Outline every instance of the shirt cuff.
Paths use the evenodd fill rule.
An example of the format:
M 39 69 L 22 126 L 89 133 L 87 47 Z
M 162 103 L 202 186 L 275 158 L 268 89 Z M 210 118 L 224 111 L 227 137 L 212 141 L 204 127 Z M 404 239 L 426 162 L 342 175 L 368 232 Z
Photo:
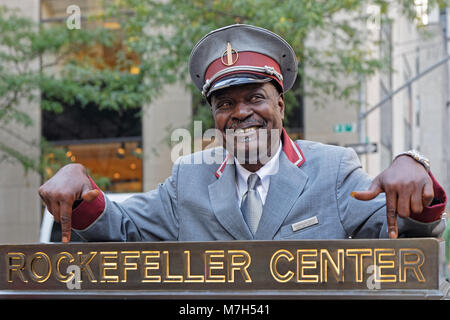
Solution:
M 411 213 L 410 216 L 411 219 L 421 222 L 428 223 L 439 220 L 441 217 L 443 212 L 445 211 L 447 199 L 446 194 L 443 188 L 439 184 L 434 177 L 430 171 L 429 174 L 433 182 L 434 199 L 430 206 L 424 207 L 423 211 L 419 214 L 415 213 Z
M 83 200 L 72 212 L 72 228 L 77 230 L 81 230 L 85 229 L 93 223 L 101 214 L 105 208 L 105 201 L 103 192 L 100 189 L 95 183 L 89 175 L 88 177 L 91 184 L 92 189 L 96 189 L 100 192 L 96 199 L 91 202 L 87 202 Z

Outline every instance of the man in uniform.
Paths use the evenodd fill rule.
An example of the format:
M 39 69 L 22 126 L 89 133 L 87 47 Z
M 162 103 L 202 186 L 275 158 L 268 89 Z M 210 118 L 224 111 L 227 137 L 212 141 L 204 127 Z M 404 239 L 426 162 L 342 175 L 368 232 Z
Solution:
M 443 231 L 446 194 L 430 173 L 428 161 L 415 151 L 406 152 L 396 157 L 390 167 L 372 180 L 363 171 L 355 152 L 351 149 L 302 140 L 292 141 L 283 128 L 284 109 L 284 93 L 292 87 L 298 72 L 297 60 L 293 50 L 285 40 L 270 31 L 250 25 L 233 25 L 211 31 L 197 43 L 190 56 L 190 72 L 192 80 L 210 103 L 216 129 L 223 135 L 223 147 L 201 151 L 201 157 L 221 158 L 219 163 L 192 164 L 194 155 L 180 157 L 173 166 L 172 175 L 154 190 L 132 197 L 121 203 L 112 202 L 95 184 L 81 164 L 66 165 L 39 189 L 39 194 L 56 220 L 62 223 L 62 242 L 69 242 L 71 229 L 88 241 L 204 241 L 219 240 L 324 239 L 435 236 Z

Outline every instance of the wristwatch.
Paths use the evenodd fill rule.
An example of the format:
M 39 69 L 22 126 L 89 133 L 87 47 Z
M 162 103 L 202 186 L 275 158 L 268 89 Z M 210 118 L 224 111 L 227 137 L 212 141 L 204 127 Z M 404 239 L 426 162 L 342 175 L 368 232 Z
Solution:
M 412 157 L 415 160 L 419 163 L 424 166 L 428 173 L 430 170 L 430 162 L 428 158 L 427 158 L 416 150 L 413 149 L 399 154 L 394 158 L 394 160 L 400 156 L 405 155 Z

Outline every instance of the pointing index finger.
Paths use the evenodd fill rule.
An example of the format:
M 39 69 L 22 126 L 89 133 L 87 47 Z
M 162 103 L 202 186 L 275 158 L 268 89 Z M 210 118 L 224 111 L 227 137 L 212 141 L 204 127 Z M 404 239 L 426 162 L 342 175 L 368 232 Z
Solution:
M 386 192 L 386 209 L 387 221 L 389 238 L 394 239 L 398 237 L 397 215 L 397 193 L 395 192 Z
M 71 233 L 71 224 L 72 206 L 66 202 L 61 202 L 60 205 L 60 221 L 61 225 L 62 241 L 63 243 L 67 243 L 70 241 Z

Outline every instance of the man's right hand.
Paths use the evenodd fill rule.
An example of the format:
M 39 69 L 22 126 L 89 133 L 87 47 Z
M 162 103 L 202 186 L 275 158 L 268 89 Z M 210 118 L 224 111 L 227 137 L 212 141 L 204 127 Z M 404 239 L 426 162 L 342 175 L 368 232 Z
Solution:
M 92 189 L 91 183 L 89 179 L 85 168 L 80 164 L 70 164 L 63 167 L 50 179 L 41 186 L 38 191 L 40 196 L 45 203 L 49 212 L 54 216 L 55 221 L 61 222 L 62 242 L 66 243 L 70 241 L 71 229 L 72 207 L 76 199 L 90 202 L 98 198 L 99 192 L 97 189 Z

